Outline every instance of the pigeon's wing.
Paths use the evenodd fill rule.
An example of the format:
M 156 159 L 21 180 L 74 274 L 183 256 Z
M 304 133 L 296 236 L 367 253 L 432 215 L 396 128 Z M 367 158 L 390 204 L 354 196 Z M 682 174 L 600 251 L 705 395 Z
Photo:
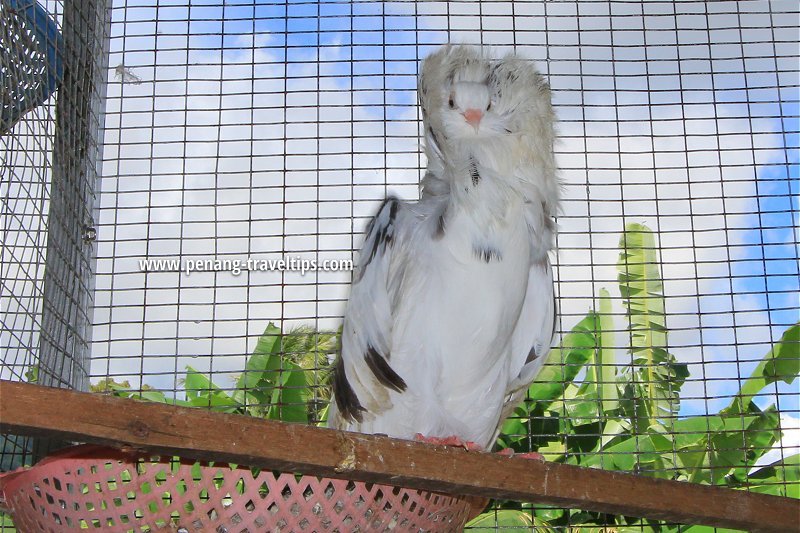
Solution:
M 541 367 L 550 348 L 555 334 L 556 318 L 556 302 L 555 298 L 552 267 L 549 258 L 545 256 L 542 260 L 534 263 L 529 270 L 527 289 L 526 295 L 521 312 L 512 337 L 512 345 L 517 362 L 523 362 L 521 354 L 525 354 L 524 361 L 520 369 L 519 378 L 526 384 L 530 382 Z
M 556 304 L 554 291 L 552 267 L 547 256 L 531 265 L 529 273 L 526 296 L 512 336 L 512 373 L 518 369 L 518 374 L 509 382 L 501 418 L 499 422 L 497 432 L 506 418 L 524 397 L 529 385 L 534 379 L 544 364 L 555 334 Z
M 341 353 L 334 367 L 333 386 L 335 400 L 331 408 L 330 425 L 342 429 L 357 430 L 365 415 L 378 414 L 392 407 L 389 390 L 401 392 L 407 387 L 405 383 L 389 364 L 393 321 L 392 311 L 405 264 L 403 248 L 398 241 L 402 222 L 410 222 L 408 210 L 401 201 L 390 197 L 382 205 L 368 227 L 365 241 L 360 252 L 359 263 L 352 286 L 343 324 Z

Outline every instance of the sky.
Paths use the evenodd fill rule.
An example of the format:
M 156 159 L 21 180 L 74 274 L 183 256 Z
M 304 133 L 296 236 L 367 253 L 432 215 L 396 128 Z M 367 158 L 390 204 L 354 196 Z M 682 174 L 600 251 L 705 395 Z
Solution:
M 725 405 L 770 346 L 800 315 L 798 264 L 800 181 L 798 174 L 798 8 L 793 1 L 439 2 L 194 2 L 114 1 L 98 230 L 97 285 L 92 368 L 93 381 L 106 376 L 174 391 L 186 365 L 213 373 L 220 384 L 231 383 L 268 323 L 336 328 L 340 323 L 350 280 L 350 272 L 143 273 L 139 259 L 272 258 L 291 256 L 320 259 L 354 259 L 369 217 L 388 192 L 415 200 L 424 159 L 419 139 L 416 76 L 420 58 L 446 41 L 489 45 L 498 57 L 511 49 L 534 62 L 551 83 L 561 139 L 555 149 L 565 189 L 555 263 L 563 333 L 594 307 L 601 287 L 612 292 L 618 346 L 626 346 L 624 313 L 616 283 L 619 235 L 627 222 L 641 222 L 656 230 L 665 284 L 670 353 L 690 365 L 692 378 L 684 387 L 682 414 L 714 412 Z M 780 385 L 759 401 L 765 406 L 778 400 L 785 417 L 800 417 L 800 399 L 795 386 Z
M 771 344 L 798 316 L 797 206 L 799 190 L 797 170 L 797 26 L 791 2 L 410 2 L 257 2 L 197 2 L 190 7 L 145 1 L 114 4 L 103 184 L 93 374 L 133 378 L 144 372 L 148 383 L 170 389 L 186 363 L 211 372 L 237 372 L 267 322 L 337 327 L 350 281 L 348 272 L 311 274 L 141 273 L 138 258 L 261 257 L 292 254 L 322 258 L 350 258 L 377 203 L 390 191 L 413 200 L 424 159 L 420 152 L 415 88 L 418 59 L 446 41 L 491 45 L 498 56 L 512 48 L 534 61 L 551 83 L 561 139 L 556 151 L 565 186 L 556 261 L 561 310 L 560 329 L 567 332 L 593 306 L 600 287 L 612 291 L 620 346 L 625 323 L 615 281 L 619 234 L 626 222 L 644 222 L 658 233 L 667 302 L 670 351 L 692 366 L 683 413 L 712 411 L 726 405 L 739 383 L 730 377 L 746 377 Z M 787 410 L 798 410 L 796 393 Z

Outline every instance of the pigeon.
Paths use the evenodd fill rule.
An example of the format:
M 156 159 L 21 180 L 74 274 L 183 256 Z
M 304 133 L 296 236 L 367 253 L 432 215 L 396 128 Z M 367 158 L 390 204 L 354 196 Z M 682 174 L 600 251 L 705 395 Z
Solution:
M 445 45 L 423 60 L 418 88 L 428 162 L 417 203 L 388 197 L 369 223 L 346 307 L 339 354 L 332 369 L 333 395 L 327 425 L 337 429 L 409 439 L 424 437 L 434 443 L 465 444 L 468 449 L 491 450 L 503 421 L 522 399 L 543 364 L 555 334 L 556 306 L 549 253 L 553 248 L 561 188 L 553 155 L 554 121 L 549 86 L 529 61 L 512 54 L 493 61 L 482 48 L 463 45 Z

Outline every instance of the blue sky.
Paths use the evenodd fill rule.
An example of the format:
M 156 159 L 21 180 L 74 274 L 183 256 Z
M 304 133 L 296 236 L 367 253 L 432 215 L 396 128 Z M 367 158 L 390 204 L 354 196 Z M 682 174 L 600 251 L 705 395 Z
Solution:
M 417 59 L 446 40 L 492 43 L 499 51 L 513 42 L 550 77 L 562 135 L 558 154 L 567 186 L 559 258 L 563 315 L 560 327 L 567 331 L 592 304 L 599 287 L 615 288 L 616 242 L 625 221 L 644 222 L 659 230 L 671 315 L 677 325 L 671 337 L 677 357 L 694 363 L 693 374 L 714 379 L 712 395 L 732 394 L 739 384 L 723 379 L 747 374 L 770 345 L 798 317 L 797 244 L 798 175 L 797 88 L 791 84 L 798 53 L 790 48 L 796 29 L 776 14 L 772 19 L 759 12 L 767 3 L 743 3 L 738 15 L 735 3 L 661 2 L 517 2 L 512 25 L 510 3 L 482 3 L 482 19 L 473 3 L 450 3 L 450 17 L 440 3 L 321 2 L 247 3 L 204 1 L 191 6 L 159 7 L 157 36 L 152 1 L 125 12 L 116 10 L 111 66 L 122 63 L 143 79 L 141 86 L 111 85 L 110 109 L 139 106 L 144 128 L 134 129 L 135 115 L 113 116 L 109 135 L 122 140 L 120 152 L 107 148 L 108 174 L 122 176 L 107 193 L 108 202 L 131 208 L 123 212 L 104 211 L 105 218 L 118 222 L 164 196 L 158 217 L 187 216 L 188 208 L 171 209 L 182 202 L 224 202 L 237 195 L 233 208 L 194 215 L 225 248 L 251 254 L 256 239 L 275 239 L 273 232 L 316 233 L 315 238 L 284 238 L 277 246 L 287 249 L 302 241 L 307 249 L 358 246 L 358 233 L 387 188 L 413 199 L 417 174 L 409 169 L 419 165 L 415 101 Z M 163 345 L 148 341 L 116 345 L 112 332 L 138 326 L 137 302 L 102 309 L 95 350 L 104 355 L 146 353 L 144 366 L 156 370 L 169 351 L 220 354 L 214 363 L 193 359 L 194 366 L 235 371 L 245 353 L 268 320 L 336 316 L 347 285 L 291 286 L 276 292 L 274 280 L 252 280 L 253 287 L 236 289 L 277 299 L 318 298 L 311 310 L 249 303 L 229 309 L 231 331 L 242 332 L 247 344 L 217 338 L 212 314 L 199 315 L 185 303 L 163 301 L 198 321 L 159 336 L 181 338 Z M 268 196 L 268 208 L 280 220 L 291 210 L 278 204 L 288 198 L 330 198 L 330 202 L 298 206 L 296 230 L 280 224 L 240 227 L 251 234 L 247 243 L 228 237 L 246 203 Z M 191 149 L 179 166 L 165 157 L 149 168 L 155 149 L 146 153 L 133 140 L 148 137 L 148 123 L 167 125 L 157 135 L 209 136 L 202 148 Z M 280 122 L 287 121 L 287 135 L 308 136 L 285 144 L 286 153 L 321 153 L 298 157 L 297 169 L 255 176 L 227 173 L 224 182 L 206 170 L 254 166 L 282 153 Z M 220 120 L 212 106 L 227 105 L 218 128 L 185 128 L 161 111 L 148 112 L 148 104 L 173 91 L 178 98 L 167 105 L 186 106 L 199 121 L 202 104 L 212 107 L 203 120 Z M 127 246 L 151 254 L 188 254 L 195 246 L 175 241 L 174 250 L 125 243 L 133 227 L 102 225 L 103 236 L 120 240 L 114 253 L 124 257 Z M 139 274 L 110 257 L 99 277 L 102 288 Z M 234 108 L 261 105 L 265 117 L 277 117 L 278 129 L 249 125 L 250 115 Z M 697 401 L 685 402 L 685 412 L 711 411 L 728 403 L 724 397 L 706 402 L 697 386 Z M 186 94 L 165 78 L 179 80 L 189 72 L 192 86 L 211 91 L 205 101 Z M 157 198 L 124 175 L 140 171 L 165 193 Z M 258 95 L 225 94 L 232 82 L 252 79 Z M 328 211 L 358 218 L 351 226 L 332 219 L 317 220 Z M 195 280 L 217 290 L 230 282 L 220 276 Z M 123 373 L 126 365 L 103 362 L 100 372 Z M 324 124 L 329 115 L 342 110 L 342 124 Z M 119 292 L 100 299 L 124 303 L 129 296 Z M 696 267 L 685 260 L 694 254 L 704 262 Z M 285 110 L 284 89 L 295 108 Z M 235 318 L 257 323 L 241 329 Z M 284 183 L 282 192 L 260 186 Z M 307 125 L 293 124 L 295 117 L 307 117 Z M 434 13 L 414 17 L 414 9 Z M 185 327 L 194 340 L 182 339 Z M 702 199 L 686 202 L 687 193 Z M 782 385 L 781 393 L 798 395 Z M 352 157 L 334 155 L 351 150 Z

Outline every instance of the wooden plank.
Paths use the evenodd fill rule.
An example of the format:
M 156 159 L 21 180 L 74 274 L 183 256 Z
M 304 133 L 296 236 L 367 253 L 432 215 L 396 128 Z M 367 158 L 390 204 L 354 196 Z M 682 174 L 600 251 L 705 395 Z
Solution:
M 444 492 L 532 502 L 690 524 L 698 524 L 766 532 L 798 531 L 800 504 L 793 499 L 552 463 L 544 463 L 517 457 L 505 457 L 370 435 L 365 435 L 193 409 L 5 381 L 0 381 L 0 432 L 52 437 L 173 454 L 195 459 L 223 461 L 278 470 L 383 483 Z

